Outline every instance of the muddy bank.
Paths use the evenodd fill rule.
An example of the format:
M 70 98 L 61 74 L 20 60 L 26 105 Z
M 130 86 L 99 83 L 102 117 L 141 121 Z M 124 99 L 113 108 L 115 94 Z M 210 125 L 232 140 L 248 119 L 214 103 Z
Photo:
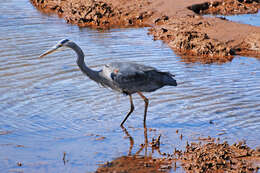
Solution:
M 150 11 L 146 11 L 141 8 L 144 6 L 148 6 L 150 2 L 146 1 L 141 1 L 137 3 L 128 3 L 129 1 L 124 0 L 119 2 L 113 1 L 106 1 L 84 0 L 66 0 L 62 1 L 54 0 L 31 0 L 32 4 L 33 4 L 41 11 L 45 13 L 57 13 L 61 17 L 65 19 L 67 23 L 75 24 L 81 27 L 90 27 L 100 29 L 106 29 L 118 27 L 141 27 L 148 26 L 149 22 L 145 22 L 154 14 Z
M 125 172 L 129 173 L 144 172 L 148 173 L 157 172 L 167 172 L 172 171 L 198 172 L 257 172 L 260 168 L 260 149 L 252 149 L 243 142 L 235 143 L 231 145 L 226 142 L 220 142 L 219 138 L 217 139 L 209 137 L 205 138 L 198 137 L 198 142 L 186 143 L 185 149 L 178 149 L 174 148 L 172 153 L 165 153 L 160 150 L 160 144 L 164 142 L 160 135 L 157 137 L 152 138 L 150 142 L 147 133 L 148 129 L 144 128 L 144 143 L 140 145 L 140 149 L 138 149 L 136 153 L 131 153 L 134 145 L 134 139 L 124 127 L 123 130 L 129 139 L 129 148 L 128 155 L 126 156 L 119 157 L 113 160 L 100 165 L 96 172 L 97 173 L 104 173 Z M 179 136 L 179 140 L 182 140 L 183 135 L 177 131 L 176 132 Z M 160 157 L 153 157 L 153 153 L 158 153 Z M 145 151 L 145 156 L 141 155 L 142 151 Z
M 183 56 L 183 59 L 188 62 L 194 62 L 199 61 L 203 63 L 211 63 L 216 62 L 221 63 L 233 60 L 233 55 L 235 55 L 235 49 L 228 45 L 228 41 L 222 41 L 209 36 L 208 32 L 205 32 L 205 28 L 211 27 L 212 23 L 208 20 L 196 15 L 192 15 L 187 17 L 172 18 L 164 22 L 158 26 L 150 28 L 148 33 L 153 35 L 155 40 L 162 40 L 168 44 L 174 51 Z M 181 21 L 180 18 L 184 18 Z M 202 27 L 204 30 L 203 32 Z
M 150 26 L 151 28 L 149 33 L 153 35 L 155 40 L 162 40 L 166 43 L 178 54 L 182 56 L 185 61 L 192 62 L 199 61 L 203 63 L 224 62 L 231 61 L 234 55 L 239 55 L 260 57 L 260 28 L 252 26 L 231 22 L 223 18 L 216 18 L 202 17 L 201 14 L 222 14 L 226 15 L 235 14 L 256 13 L 260 7 L 260 0 L 231 0 L 206 2 L 206 0 L 183 1 L 173 0 L 149 0 L 139 1 L 97 0 L 65 0 L 61 1 L 55 0 L 30 0 L 38 9 L 46 13 L 55 13 L 64 18 L 69 23 L 78 25 L 81 27 L 90 27 L 104 29 L 123 27 L 139 27 Z
M 198 14 L 212 14 L 217 15 L 217 14 L 221 15 L 225 15 L 250 14 L 257 13 L 260 5 L 259 6 L 260 1 L 258 0 L 221 0 L 223 1 L 218 1 L 204 2 L 199 4 L 195 4 L 188 7 L 188 8 Z
M 130 173 L 143 172 L 149 173 L 156 172 L 166 172 L 180 170 L 187 172 L 253 172 L 257 172 L 260 168 L 260 149 L 251 149 L 243 142 L 236 143 L 232 145 L 230 145 L 226 142 L 221 143 L 214 139 L 214 138 L 203 139 L 203 145 L 201 142 L 188 144 L 186 145 L 186 149 L 182 151 L 183 150 L 174 149 L 173 153 L 160 153 L 160 145 L 154 145 L 151 143 L 147 146 L 150 147 L 153 152 L 157 151 L 162 156 L 160 157 L 153 158 L 152 155 L 146 156 L 139 155 L 140 150 L 134 155 L 123 156 L 115 159 L 115 160 L 104 163 L 106 164 L 101 164 L 95 173 L 103 173 L 126 172 Z M 141 144 L 141 149 L 144 149 L 145 144 Z

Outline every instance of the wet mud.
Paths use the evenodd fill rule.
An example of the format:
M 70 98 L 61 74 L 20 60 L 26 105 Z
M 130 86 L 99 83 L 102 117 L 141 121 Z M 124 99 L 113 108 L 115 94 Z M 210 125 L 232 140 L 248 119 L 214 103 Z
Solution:
M 164 158 L 159 158 L 161 159 L 156 158 L 141 156 L 122 156 L 110 162 L 107 162 L 99 167 L 96 173 L 115 173 L 113 172 L 119 173 L 123 172 L 132 173 L 149 173 L 153 172 L 162 173 L 168 171 L 172 168 L 172 159 Z
M 166 43 L 187 62 L 216 63 L 221 63 L 231 61 L 235 55 L 239 55 L 256 57 L 260 57 L 260 28 L 248 25 L 231 22 L 224 18 L 211 17 L 203 17 L 204 14 L 220 14 L 227 15 L 255 13 L 260 9 L 260 0 L 236 0 L 214 1 L 208 2 L 205 0 L 186 1 L 152 0 L 137 1 L 99 0 L 65 0 L 61 1 L 55 0 L 30 0 L 33 5 L 43 12 L 48 13 L 55 13 L 66 20 L 66 22 L 77 25 L 81 27 L 90 27 L 100 29 L 132 27 L 143 27 L 147 26 L 151 27 L 149 34 L 153 35 L 155 40 L 162 40 Z
M 128 155 L 119 157 L 111 161 L 108 161 L 100 165 L 96 172 L 97 173 L 111 173 L 118 172 L 137 173 L 167 172 L 171 171 L 200 172 L 257 172 L 260 168 L 260 149 L 252 149 L 247 146 L 245 142 L 239 142 L 232 145 L 229 144 L 225 141 L 220 143 L 220 139 L 211 138 L 211 137 L 196 139 L 200 142 L 187 142 L 185 149 L 178 149 L 174 148 L 172 153 L 161 153 L 160 148 L 161 138 L 161 134 L 156 138 L 152 138 L 150 143 L 147 136 L 147 130 L 145 127 L 144 132 L 145 139 L 144 143 L 140 145 L 140 149 L 134 154 L 132 152 L 134 140 L 127 130 L 123 129 L 129 139 L 130 145 Z M 159 153 L 160 157 L 152 157 L 155 152 Z M 179 140 L 182 140 L 182 134 L 179 134 Z M 140 154 L 144 149 L 145 155 Z M 153 151 L 150 154 L 149 151 Z
M 128 1 L 122 1 L 118 2 L 118 5 L 109 1 L 80 0 L 67 0 L 63 1 L 53 0 L 30 0 L 37 8 L 43 12 L 48 13 L 57 13 L 61 17 L 65 19 L 67 23 L 76 24 L 81 27 L 89 27 L 99 29 L 106 29 L 118 27 L 143 27 L 148 26 L 147 19 L 152 16 L 152 12 L 142 10 L 142 6 L 146 6 L 148 3 L 148 1 L 143 1 L 136 4 L 129 4 Z M 123 8 L 119 5 L 124 4 Z
M 173 18 L 163 22 L 159 26 L 150 28 L 148 33 L 153 35 L 155 40 L 162 40 L 168 44 L 177 54 L 181 55 L 186 62 L 196 62 L 198 61 L 204 63 L 212 63 L 216 62 L 218 63 L 222 63 L 233 60 L 233 55 L 235 55 L 235 51 L 232 47 L 228 46 L 228 41 L 222 41 L 215 39 L 211 38 L 207 33 L 202 31 L 202 28 L 210 27 L 211 23 L 203 18 L 199 16 L 192 15 L 188 17 L 187 16 L 183 17 L 183 20 L 179 20 L 179 18 Z M 160 18 L 159 22 L 162 20 Z
M 199 4 L 195 4 L 188 7 L 191 10 L 198 14 L 201 14 L 228 15 L 247 14 L 250 14 L 257 13 L 260 7 L 260 1 L 258 0 L 224 0 L 220 1 L 217 1 L 207 2 Z
M 182 163 L 182 167 L 188 172 L 247 172 L 257 172 L 260 167 L 260 151 L 258 150 L 250 149 L 245 143 L 241 142 L 230 145 L 226 142 L 220 143 L 214 142 L 210 142 L 202 145 L 201 143 L 195 143 L 187 144 L 185 152 L 181 152 L 180 160 Z

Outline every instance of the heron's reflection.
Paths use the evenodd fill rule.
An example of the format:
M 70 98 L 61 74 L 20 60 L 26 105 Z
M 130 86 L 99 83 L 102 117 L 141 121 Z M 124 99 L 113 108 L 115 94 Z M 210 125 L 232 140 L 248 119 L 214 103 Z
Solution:
M 123 131 L 129 139 L 130 143 L 129 152 L 128 151 L 128 156 L 134 156 L 138 155 L 143 151 L 141 150 L 145 149 L 145 156 L 147 156 L 148 141 L 147 130 L 146 126 L 144 126 L 144 144 L 139 145 L 141 146 L 139 150 L 134 154 L 132 154 L 132 150 L 134 145 L 134 141 L 133 137 L 132 137 L 124 126 L 121 126 L 121 127 Z
M 150 143 L 148 140 L 148 130 L 144 124 L 144 143 L 140 145 L 140 148 L 134 153 L 133 154 L 134 143 L 134 139 L 130 134 L 126 128 L 122 126 L 122 130 L 129 140 L 130 146 L 129 145 L 128 155 L 119 157 L 114 160 L 101 165 L 100 166 L 97 170 L 96 173 L 110 172 L 134 172 L 134 173 L 142 171 L 143 172 L 164 172 L 170 169 L 172 164 L 173 159 L 165 159 L 165 155 L 161 153 L 160 148 L 160 134 L 157 138 L 153 138 Z M 152 154 L 153 155 L 156 150 L 164 159 L 160 158 L 153 158 Z M 143 151 L 145 152 L 142 156 L 141 152 Z M 152 151 L 152 152 L 148 154 L 148 151 Z

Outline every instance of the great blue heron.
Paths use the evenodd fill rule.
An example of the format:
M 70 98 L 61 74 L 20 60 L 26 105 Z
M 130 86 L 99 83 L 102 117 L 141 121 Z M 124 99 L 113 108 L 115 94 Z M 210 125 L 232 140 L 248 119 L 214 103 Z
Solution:
M 162 72 L 152 67 L 147 66 L 129 62 L 116 62 L 105 65 L 102 70 L 98 71 L 93 70 L 87 67 L 84 61 L 84 54 L 81 48 L 74 42 L 67 39 L 63 39 L 54 46 L 49 50 L 42 54 L 40 57 L 43 57 L 55 51 L 64 46 L 68 47 L 74 50 L 77 54 L 77 63 L 81 71 L 85 74 L 91 79 L 105 87 L 108 87 L 119 92 L 129 95 L 130 101 L 130 106 L 131 104 L 130 110 L 120 125 L 122 126 L 134 109 L 134 106 L 132 98 L 132 94 L 138 93 L 145 103 L 144 116 L 144 126 L 146 122 L 146 117 L 149 100 L 141 92 L 151 92 L 156 90 L 162 87 L 167 85 L 172 86 L 177 86 L 177 81 L 172 77 L 175 76 L 167 72 Z

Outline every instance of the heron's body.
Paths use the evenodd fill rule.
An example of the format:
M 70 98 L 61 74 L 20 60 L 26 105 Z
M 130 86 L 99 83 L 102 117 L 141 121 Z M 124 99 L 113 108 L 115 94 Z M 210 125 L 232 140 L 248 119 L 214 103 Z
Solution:
M 145 123 L 148 104 L 148 99 L 144 96 L 143 96 L 141 92 L 151 92 L 156 90 L 162 87 L 167 85 L 172 86 L 177 86 L 176 80 L 173 79 L 173 75 L 168 72 L 162 72 L 153 67 L 143 65 L 134 63 L 124 62 L 116 62 L 105 65 L 102 70 L 98 71 L 93 70 L 89 68 L 85 65 L 84 57 L 84 53 L 78 45 L 71 41 L 67 39 L 60 41 L 52 50 L 48 51 L 41 56 L 42 57 L 56 50 L 60 47 L 65 46 L 72 48 L 76 52 L 78 57 L 77 59 L 77 63 L 82 72 L 88 76 L 91 79 L 104 86 L 104 87 L 108 87 L 119 92 L 129 95 L 130 99 L 131 108 L 121 125 L 123 125 L 129 115 L 133 112 L 134 108 L 132 98 L 132 94 L 137 93 L 144 99 L 145 103 L 144 123 Z
M 134 63 L 116 62 L 105 65 L 102 70 L 98 72 L 98 74 L 101 78 L 105 78 L 102 84 L 107 87 L 109 87 L 117 91 L 127 94 L 132 94 L 138 92 L 151 92 L 156 90 L 166 85 L 175 85 L 176 87 L 176 81 L 172 79 L 172 75 L 167 72 L 161 72 L 152 67 L 142 65 Z

